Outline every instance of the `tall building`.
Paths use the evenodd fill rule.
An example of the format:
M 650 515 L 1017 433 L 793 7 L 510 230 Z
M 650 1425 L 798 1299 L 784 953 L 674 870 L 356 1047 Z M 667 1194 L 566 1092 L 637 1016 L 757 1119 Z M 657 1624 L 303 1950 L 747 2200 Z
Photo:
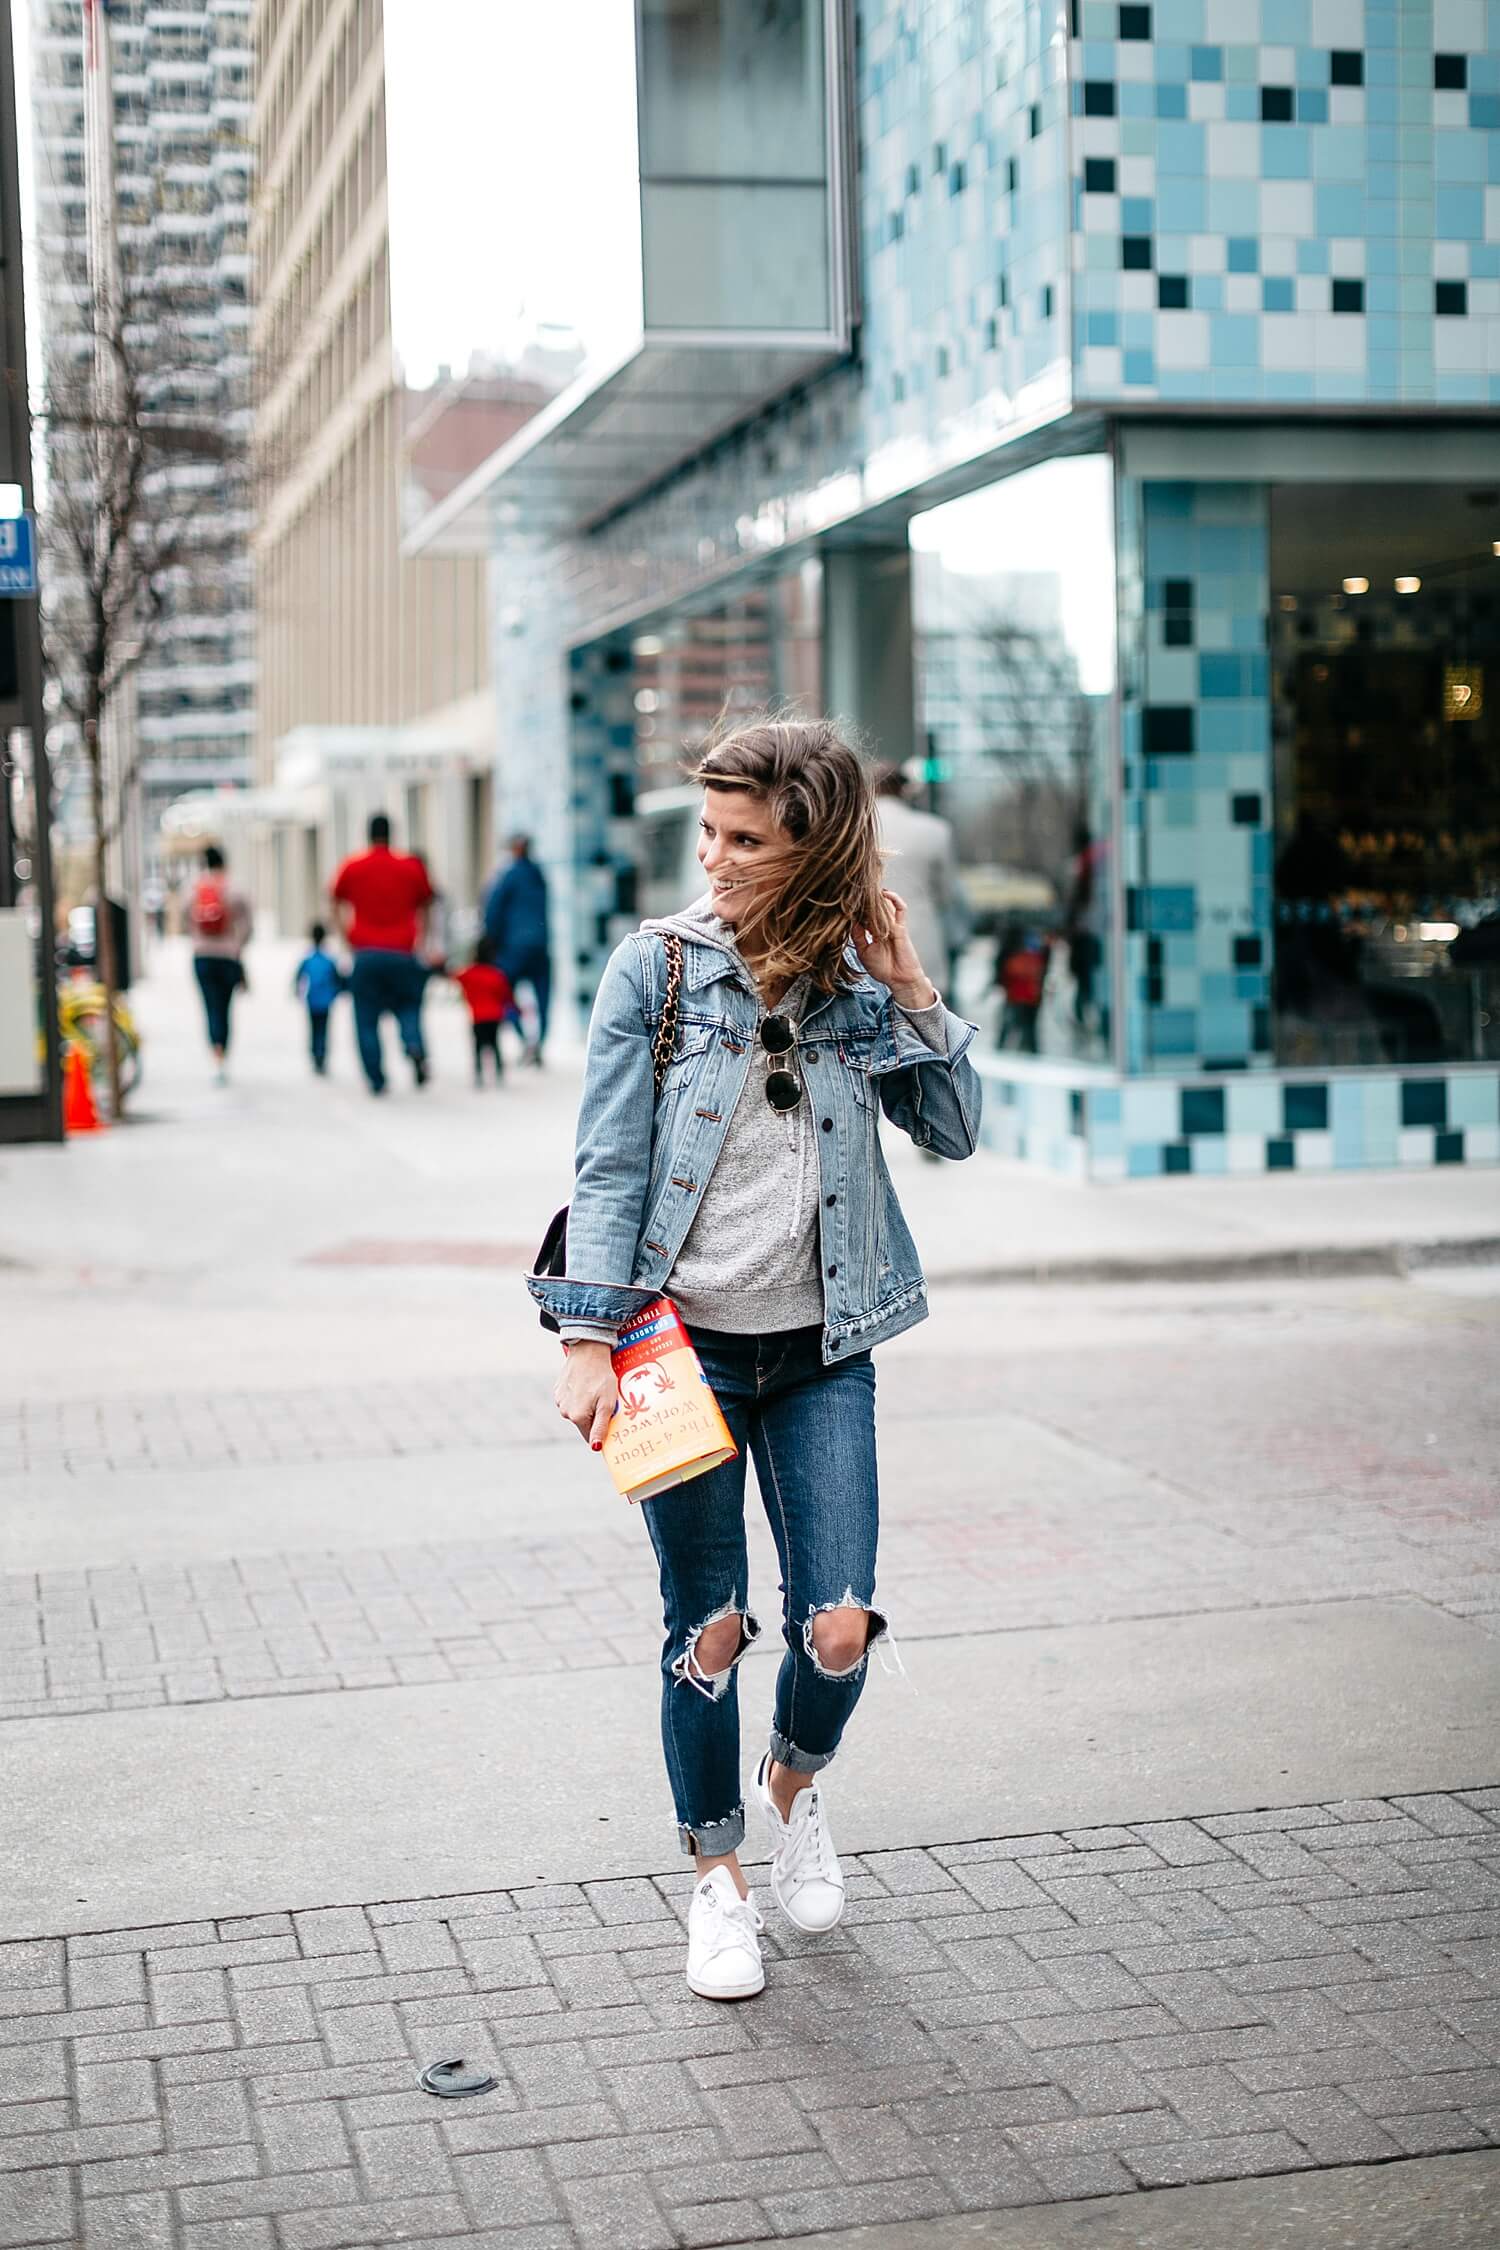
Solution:
M 491 794 L 494 730 L 485 555 L 403 559 L 405 524 L 439 502 L 546 399 L 556 380 L 475 360 L 412 389 L 393 343 L 383 0 L 255 0 L 257 197 L 252 229 L 256 313 L 257 443 L 263 481 L 256 539 L 261 692 L 256 749 L 260 895 L 292 927 L 314 912 L 335 864 L 361 837 L 368 812 L 389 812 L 404 843 L 425 852 L 449 901 L 470 908 L 493 861 Z
M 134 676 L 132 725 L 139 751 L 142 825 L 148 848 L 165 804 L 192 788 L 242 787 L 250 779 L 255 682 L 249 503 L 241 439 L 248 439 L 250 395 L 248 261 L 252 103 L 251 0 L 195 0 L 167 8 L 139 0 L 113 0 L 98 20 L 112 50 L 119 245 L 128 313 L 132 290 L 149 290 L 152 312 L 171 322 L 172 406 L 223 430 L 232 440 L 224 468 L 193 467 L 204 486 L 194 508 L 195 534 L 211 564 L 176 573 L 163 624 Z M 31 0 L 38 293 L 48 358 L 62 366 L 92 354 L 86 236 L 83 0 Z M 49 472 L 55 481 L 83 474 L 78 457 L 55 432 L 49 439 Z
M 684 623 L 743 615 L 750 590 L 821 575 L 820 696 L 917 771 L 951 754 L 965 781 L 960 847 L 994 899 L 1027 876 L 1027 917 L 1051 938 L 1043 1057 L 985 1053 L 987 1136 L 1024 1160 L 1090 1178 L 1500 1161 L 1500 186 L 1495 11 L 1464 0 L 998 0 L 983 9 L 822 0 L 637 0 L 634 177 L 598 179 L 601 214 L 632 213 L 634 263 L 579 229 L 599 287 L 633 273 L 632 328 L 598 369 L 411 534 L 417 551 L 488 537 L 498 617 L 524 602 L 529 627 L 501 684 L 507 811 L 546 838 L 584 999 L 633 912 L 642 695 Z M 912 551 L 983 589 L 982 652 L 994 688 L 916 659 Z

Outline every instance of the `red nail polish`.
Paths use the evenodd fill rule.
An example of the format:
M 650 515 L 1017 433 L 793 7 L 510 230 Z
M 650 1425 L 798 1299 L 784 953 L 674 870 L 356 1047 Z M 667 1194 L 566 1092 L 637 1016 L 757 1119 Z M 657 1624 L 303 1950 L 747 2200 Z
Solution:
M 602 1452 L 602 1442 L 592 1442 L 592 1450 L 598 1452 Z

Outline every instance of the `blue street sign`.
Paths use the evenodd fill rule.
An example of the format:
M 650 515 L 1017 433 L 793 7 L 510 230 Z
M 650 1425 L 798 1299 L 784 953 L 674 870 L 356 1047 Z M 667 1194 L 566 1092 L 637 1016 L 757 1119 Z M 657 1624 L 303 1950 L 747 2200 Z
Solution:
M 36 560 L 35 519 L 29 512 L 16 517 L 0 518 L 0 598 L 34 597 L 38 591 Z

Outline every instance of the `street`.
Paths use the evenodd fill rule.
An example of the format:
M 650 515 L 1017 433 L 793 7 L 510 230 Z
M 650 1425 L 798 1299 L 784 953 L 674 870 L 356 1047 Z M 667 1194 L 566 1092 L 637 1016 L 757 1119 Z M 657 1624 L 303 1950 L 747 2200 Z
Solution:
M 568 1182 L 576 1056 L 475 1093 L 457 998 L 433 988 L 434 1083 L 366 1096 L 342 1009 L 328 1082 L 308 1070 L 284 947 L 255 950 L 227 1088 L 212 1084 L 184 954 L 164 946 L 136 1000 L 148 1043 L 136 1123 L 66 1147 L 0 1150 L 0 1728 L 5 1774 L 0 1911 L 0 2244 L 338 2250 L 369 2244 L 707 2246 L 871 2225 L 870 2243 L 1239 2243 L 1491 2244 L 1500 2120 L 1500 1284 L 1497 1174 L 1155 1182 L 1105 1191 L 1034 1181 L 986 1153 L 960 1169 L 889 1151 L 934 1276 L 932 1320 L 881 1353 L 884 1607 L 905 1672 L 876 1675 L 828 1787 L 852 1904 L 830 1939 L 769 1930 L 767 1994 L 731 2010 L 686 1995 L 680 1961 L 687 1889 L 656 1740 L 658 1603 L 645 1532 L 550 1403 L 555 1355 L 517 1278 Z M 1389 1271 L 1257 1272 L 1256 1251 L 1467 1239 L 1475 1254 Z M 740 1676 L 748 1745 L 769 1708 L 776 1566 L 752 1497 L 752 1597 L 769 1629 Z M 497 2073 L 495 2092 L 447 2107 L 415 2087 L 420 2066 L 460 2053 Z M 1152 1245 L 1224 1254 L 1228 1279 L 1151 1280 Z M 1025 1280 L 1055 1243 L 1078 1269 L 1128 1256 L 1140 1280 Z

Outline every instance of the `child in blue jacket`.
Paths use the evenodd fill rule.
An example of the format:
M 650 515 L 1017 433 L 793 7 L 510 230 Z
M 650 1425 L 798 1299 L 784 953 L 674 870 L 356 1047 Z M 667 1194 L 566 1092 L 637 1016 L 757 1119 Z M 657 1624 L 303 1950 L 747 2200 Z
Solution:
M 305 998 L 308 1014 L 311 1057 L 315 1071 L 320 1075 L 326 1074 L 328 1025 L 333 1002 L 345 987 L 344 975 L 338 964 L 324 949 L 327 933 L 324 924 L 314 923 L 310 929 L 311 949 L 297 966 L 293 988 L 295 994 Z

